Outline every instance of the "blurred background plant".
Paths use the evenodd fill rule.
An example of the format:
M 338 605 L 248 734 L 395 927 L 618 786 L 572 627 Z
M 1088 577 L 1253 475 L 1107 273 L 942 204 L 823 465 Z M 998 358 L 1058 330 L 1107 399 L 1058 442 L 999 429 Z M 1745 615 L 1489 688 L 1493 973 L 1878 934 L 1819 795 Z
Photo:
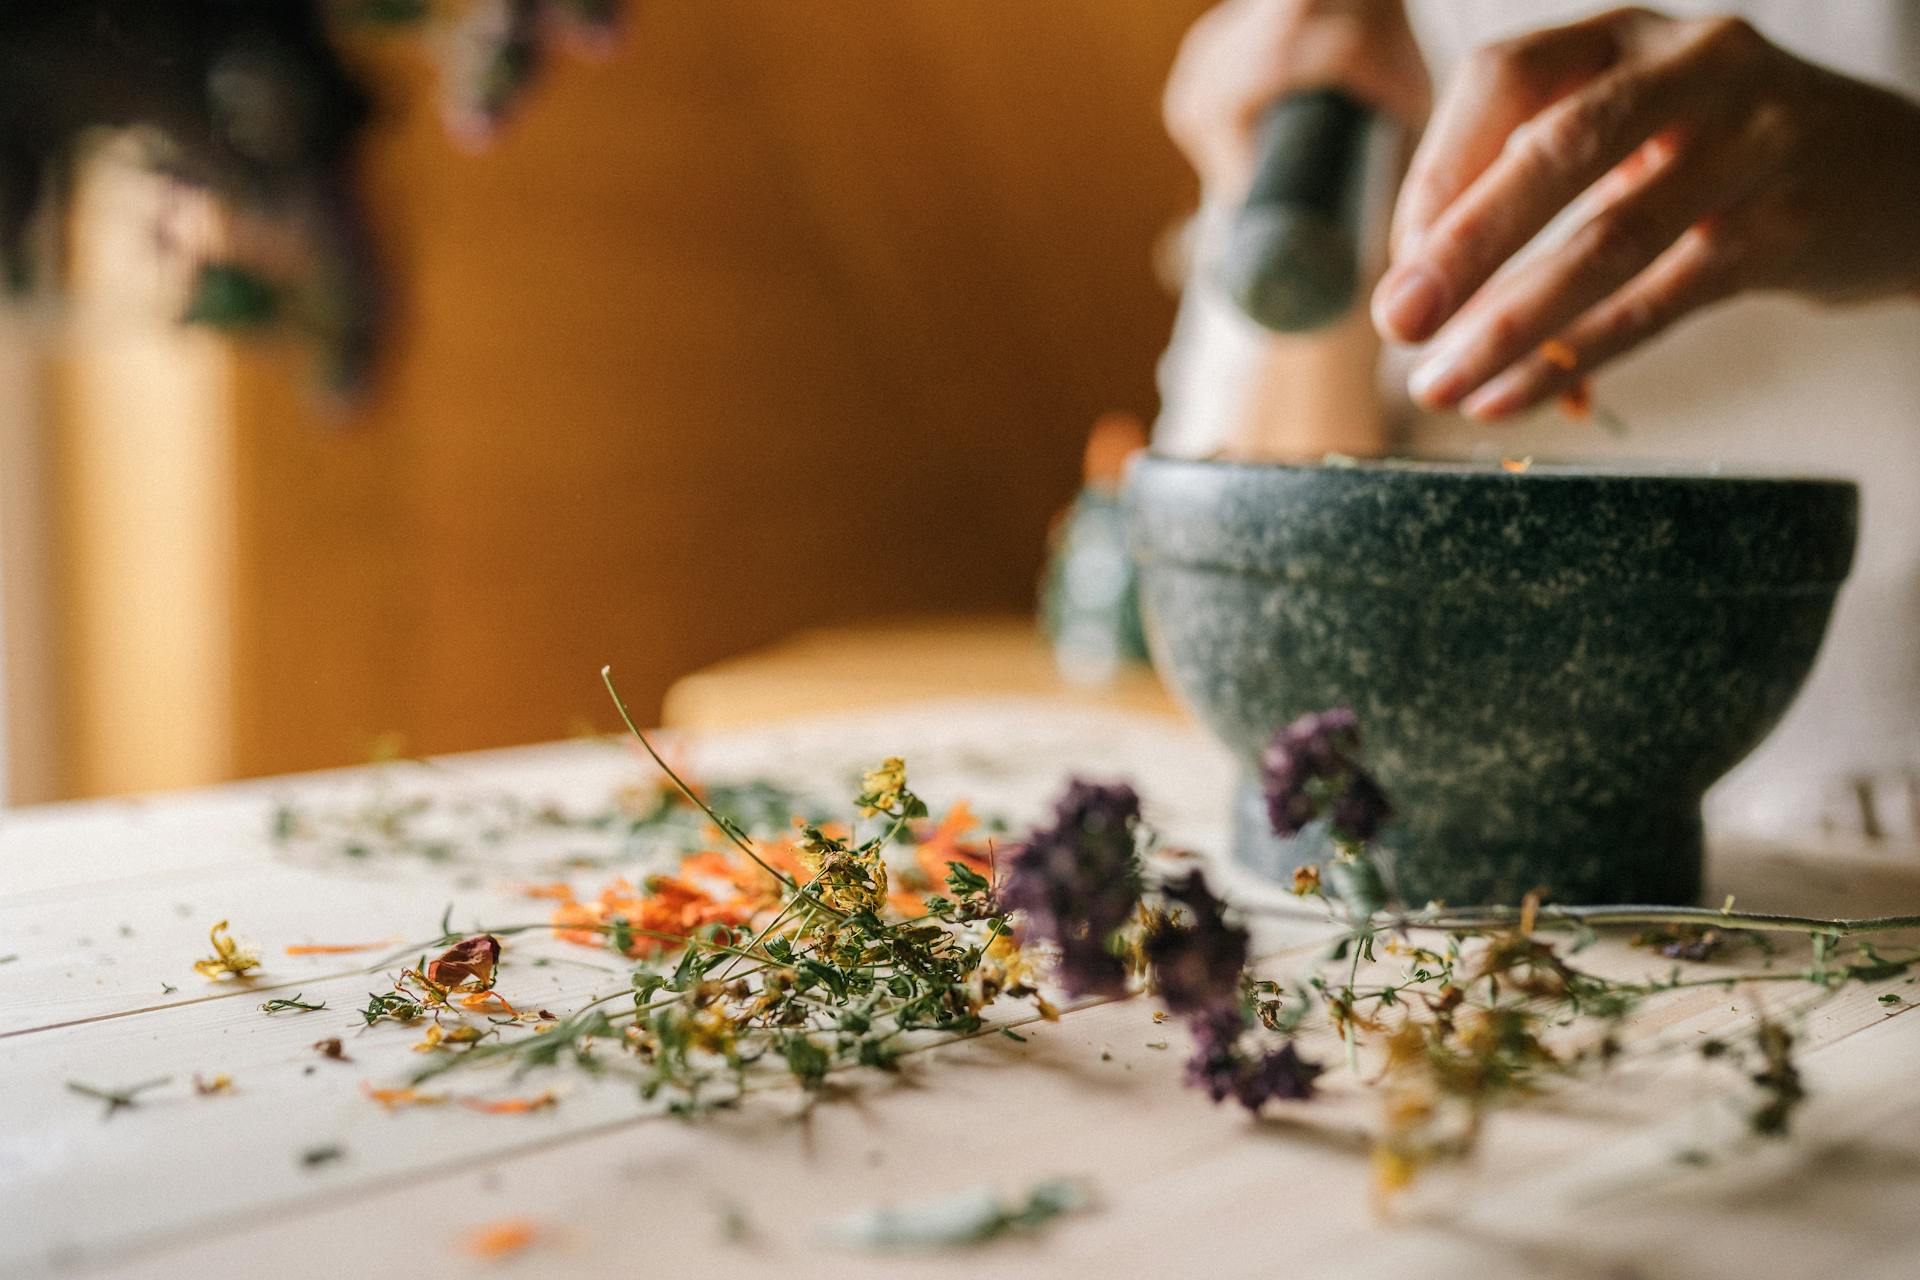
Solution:
M 25 289 L 0 314 L 0 686 L 8 796 L 16 801 L 166 787 L 359 760 L 389 735 L 415 753 L 541 740 L 605 722 L 592 672 L 617 661 L 643 718 L 680 677 L 814 626 L 881 627 L 957 617 L 1012 630 L 1032 613 L 1050 523 L 1078 491 L 1088 426 L 1110 411 L 1149 421 L 1173 302 L 1153 263 L 1195 187 L 1159 123 L 1159 95 L 1181 35 L 1207 0 L 893 0 L 889 4 L 658 0 L 612 7 L 549 0 L 79 0 L 0 14 L 0 141 L 8 271 Z M 1073 637 L 1115 600 L 1097 492 L 1070 603 Z M 925 677 L 892 641 L 888 689 Z
M 9 6 L 0 16 L 0 257 L 8 284 L 21 291 L 47 272 L 78 165 L 103 131 L 124 131 L 134 140 L 141 163 L 179 183 L 210 192 L 227 216 L 224 237 L 185 243 L 164 217 L 154 229 L 158 242 L 191 258 L 181 315 L 187 321 L 238 332 L 285 324 L 319 348 L 325 382 L 340 393 L 359 392 L 370 374 L 386 320 L 379 266 L 354 163 L 374 105 L 360 78 L 343 60 L 333 40 L 361 33 L 420 32 L 439 53 L 447 127 L 470 145 L 490 141 L 562 44 L 604 54 L 613 39 L 619 0 L 477 0 L 452 7 L 427 0 L 93 0 L 87 3 Z

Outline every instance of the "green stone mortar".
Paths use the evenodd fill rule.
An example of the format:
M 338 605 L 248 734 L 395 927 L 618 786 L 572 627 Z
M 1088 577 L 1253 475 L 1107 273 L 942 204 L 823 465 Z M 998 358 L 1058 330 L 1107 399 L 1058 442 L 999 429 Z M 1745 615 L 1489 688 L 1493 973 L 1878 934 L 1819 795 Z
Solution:
M 1702 881 L 1701 797 L 1708 786 L 1756 746 L 1786 710 L 1811 666 L 1854 551 L 1858 488 L 1841 480 L 1748 477 L 1680 471 L 1535 466 L 1523 473 L 1461 464 L 1392 462 L 1303 467 L 1145 458 L 1134 464 L 1127 485 L 1128 518 L 1156 665 L 1201 721 L 1233 751 L 1243 770 L 1234 805 L 1235 856 L 1275 878 L 1325 855 L 1324 836 L 1282 840 L 1270 834 L 1256 780 L 1259 755 L 1274 730 L 1305 713 L 1344 704 L 1359 713 L 1368 759 L 1397 809 L 1381 840 L 1407 900 L 1508 904 L 1537 887 L 1559 902 L 1694 902 Z

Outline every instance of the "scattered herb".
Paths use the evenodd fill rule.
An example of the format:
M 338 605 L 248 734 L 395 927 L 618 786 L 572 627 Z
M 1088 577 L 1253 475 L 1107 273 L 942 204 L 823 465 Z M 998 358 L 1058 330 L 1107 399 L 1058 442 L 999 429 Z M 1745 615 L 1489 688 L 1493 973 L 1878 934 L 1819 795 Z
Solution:
M 344 1051 L 342 1042 L 339 1037 L 330 1037 L 314 1043 L 313 1048 L 323 1056 L 336 1061 L 352 1061 Z
M 193 1084 L 196 1094 L 205 1096 L 231 1092 L 232 1082 L 230 1075 L 218 1074 L 204 1080 L 197 1072 L 193 1078 Z
M 1009 1200 L 990 1186 L 912 1205 L 880 1207 L 853 1214 L 826 1225 L 828 1237 L 849 1247 L 879 1250 L 945 1249 L 977 1245 L 1007 1234 L 1034 1232 L 1064 1215 L 1086 1208 L 1091 1196 L 1083 1183 L 1065 1180 L 1051 1180 L 1034 1185 L 1023 1195 Z
M 1867 935 L 1920 928 L 1920 916 L 1845 921 L 1681 907 L 1562 907 L 1530 897 L 1517 906 L 1405 907 L 1372 843 L 1392 809 L 1361 757 L 1358 720 L 1344 708 L 1305 717 L 1275 734 L 1261 772 L 1273 827 L 1285 835 L 1322 822 L 1335 856 L 1294 876 L 1294 892 L 1322 903 L 1337 937 L 1326 957 L 1283 982 L 1254 974 L 1243 920 L 1189 863 L 1145 856 L 1156 847 L 1129 787 L 1074 781 L 1044 825 L 997 856 L 962 805 L 934 825 L 897 757 L 863 774 L 848 824 L 806 816 L 784 832 L 724 815 L 655 750 L 602 672 L 626 726 L 708 837 L 669 873 L 615 881 L 589 900 L 557 881 L 535 896 L 554 902 L 551 920 L 454 935 L 450 909 L 441 921 L 440 956 L 403 968 L 361 1013 L 367 1025 L 433 1017 L 420 1048 L 436 1050 L 407 1087 L 366 1090 L 387 1108 L 446 1101 L 418 1087 L 440 1074 L 495 1066 L 622 1075 L 681 1115 L 732 1104 L 757 1073 L 782 1074 L 812 1091 L 843 1066 L 890 1070 L 915 1046 L 991 1031 L 1022 1038 L 1003 1018 L 1017 1008 L 1057 1017 L 1040 986 L 1049 976 L 1071 995 L 1104 999 L 1153 990 L 1191 1035 L 1190 1084 L 1251 1111 L 1313 1099 L 1328 1068 L 1303 1052 L 1303 1034 L 1330 1032 L 1358 1076 L 1363 1043 L 1386 1110 L 1374 1154 L 1376 1186 L 1392 1193 L 1434 1162 L 1470 1152 L 1490 1113 L 1621 1055 L 1620 1023 L 1643 1003 L 1686 988 L 1795 981 L 1824 994 L 1920 969 L 1920 953 L 1877 950 Z M 503 938 L 535 930 L 632 961 L 621 983 L 567 1014 L 517 1013 L 494 987 Z M 1804 1094 L 1787 1025 L 1764 1018 L 1750 1036 L 1707 1044 L 1702 1055 L 1735 1064 L 1754 1094 L 1748 1120 L 1758 1134 L 1783 1134 Z M 1604 928 L 1640 929 L 1642 943 L 1675 960 L 1700 961 L 1749 944 L 1765 951 L 1769 968 L 1624 981 L 1579 969 L 1573 958 Z M 1768 935 L 1804 935 L 1812 952 L 1806 968 L 1774 967 Z M 553 1106 L 551 1090 L 524 1097 L 460 1100 L 474 1110 L 509 1113 Z M 497 1006 L 508 1013 L 479 1030 L 459 1010 Z M 969 1223 L 999 1218 L 976 1197 Z
M 105 1088 L 86 1084 L 78 1081 L 68 1080 L 65 1085 L 70 1091 L 106 1103 L 103 1118 L 111 1118 L 113 1114 L 122 1109 L 131 1108 L 139 1104 L 141 1094 L 170 1083 L 171 1077 L 162 1077 L 119 1088 Z
M 326 1008 L 326 1002 L 306 1002 L 299 993 L 290 998 L 273 998 L 263 1003 L 260 1007 L 263 1012 L 270 1014 L 287 1010 L 308 1011 L 318 1011 Z
M 300 1159 L 303 1167 L 312 1168 L 342 1159 L 346 1152 L 339 1145 L 324 1145 L 309 1148 L 302 1152 Z
M 396 991 L 389 993 L 369 993 L 369 1004 L 360 1011 L 366 1025 L 371 1026 L 384 1019 L 407 1023 L 418 1020 L 425 1012 L 419 1000 L 403 992 Z

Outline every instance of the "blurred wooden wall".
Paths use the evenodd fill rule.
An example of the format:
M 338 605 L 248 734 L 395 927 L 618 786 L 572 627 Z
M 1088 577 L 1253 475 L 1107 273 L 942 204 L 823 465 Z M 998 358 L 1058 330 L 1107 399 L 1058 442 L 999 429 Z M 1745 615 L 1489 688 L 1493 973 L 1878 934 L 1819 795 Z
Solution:
M 229 523 L 228 537 L 206 537 L 228 579 L 223 688 L 204 701 L 227 743 L 224 770 L 244 775 L 352 761 L 389 731 L 420 752 L 544 739 L 609 720 L 596 672 L 611 661 L 638 708 L 649 711 L 675 676 L 813 622 L 902 614 L 1027 608 L 1050 515 L 1073 491 L 1085 428 L 1105 409 L 1154 410 L 1153 367 L 1172 315 L 1149 264 L 1156 239 L 1192 199 L 1192 181 L 1158 124 L 1159 89 L 1195 0 L 638 0 L 619 51 L 607 64 L 562 63 L 492 151 L 463 155 L 442 131 L 428 74 L 413 53 L 376 48 L 369 61 L 391 111 L 367 159 L 375 206 L 402 288 L 402 331 L 384 381 L 366 407 L 339 421 L 316 409 L 294 350 L 247 348 L 220 379 L 224 500 L 178 516 Z M 198 780 L 159 753 L 144 768 L 105 748 L 117 718 L 75 697 L 68 790 L 109 791 Z M 80 600 L 113 598 L 112 579 L 140 570 L 68 555 Z M 110 630 L 135 654 L 138 629 L 116 616 Z M 66 677 L 80 691 L 100 678 L 82 666 Z M 163 664 L 140 677 L 157 689 L 169 680 Z

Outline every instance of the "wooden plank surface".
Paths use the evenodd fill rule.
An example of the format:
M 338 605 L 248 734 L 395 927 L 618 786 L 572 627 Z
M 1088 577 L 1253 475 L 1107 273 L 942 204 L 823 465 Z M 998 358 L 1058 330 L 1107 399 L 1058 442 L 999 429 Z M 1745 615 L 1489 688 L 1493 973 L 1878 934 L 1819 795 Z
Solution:
M 455 1105 L 385 1113 L 360 1093 L 419 1064 L 404 1028 L 358 1031 L 352 1009 L 378 980 L 380 956 L 285 957 L 284 944 L 426 938 L 450 902 L 456 923 L 543 918 L 515 889 L 570 856 L 624 856 L 583 836 L 503 838 L 441 862 L 286 851 L 266 836 L 276 802 L 293 798 L 309 809 L 360 802 L 375 785 L 455 802 L 497 792 L 585 807 L 643 774 L 625 749 L 586 742 L 408 766 L 255 784 L 148 802 L 72 806 L 0 816 L 0 955 L 0 1062 L 0 1273 L 15 1274 L 418 1276 L 469 1264 L 460 1243 L 478 1225 L 512 1216 L 539 1224 L 539 1243 L 501 1268 L 526 1273 L 948 1275 L 960 1266 L 1092 1274 L 1648 1276 L 1797 1274 L 1828 1264 L 1848 1275 L 1912 1275 L 1920 1175 L 1920 1112 L 1903 1098 L 1920 1042 L 1920 1020 L 1854 987 L 1806 1020 L 1802 1065 L 1814 1094 L 1799 1140 L 1754 1149 L 1737 1116 L 1738 1080 L 1685 1049 L 1747 1024 L 1780 994 L 1706 988 L 1669 996 L 1628 1026 L 1629 1066 L 1497 1118 L 1475 1162 L 1427 1177 L 1384 1219 L 1372 1207 L 1366 1152 L 1378 1102 L 1338 1071 L 1321 1100 L 1253 1120 L 1180 1087 L 1185 1038 L 1141 999 L 1071 1010 L 1058 1023 L 917 1052 L 899 1080 L 852 1075 L 811 1106 L 794 1089 L 770 1089 L 737 1111 L 691 1123 L 658 1114 L 621 1083 L 563 1077 L 561 1105 L 529 1115 L 486 1115 Z M 898 751 L 935 805 L 964 796 L 982 811 L 1030 820 L 1070 772 L 1134 779 L 1172 840 L 1219 849 L 1226 776 L 1217 751 L 1178 723 L 1046 704 L 969 702 L 712 735 L 685 748 L 709 778 L 780 775 L 810 793 L 839 795 L 859 765 Z M 1062 1176 L 1087 1180 L 1097 1204 L 1042 1235 L 956 1256 L 852 1253 L 825 1238 L 824 1223 L 866 1206 Z M 1920 856 L 1730 845 L 1715 854 L 1715 893 L 1737 892 L 1743 905 L 1843 914 L 1920 908 Z M 562 1012 L 618 975 L 597 952 L 530 937 L 508 946 L 502 989 Z M 190 971 L 211 921 L 225 916 L 267 956 L 259 982 L 214 985 Z M 1297 972 L 1324 943 L 1323 921 L 1263 917 L 1259 941 L 1273 973 Z M 64 1082 L 119 1085 L 164 1074 L 174 1082 L 110 1119 Z M 477 1072 L 447 1077 L 452 1093 L 498 1096 L 530 1087 Z M 1648 968 L 1646 955 L 1606 941 L 1583 956 L 1610 969 Z M 263 1015 L 264 991 L 327 1000 L 320 1013 Z M 232 1075 L 233 1093 L 201 1098 L 188 1085 L 193 1073 Z M 310 1045 L 341 1034 L 352 1062 L 325 1060 Z M 1227 874 L 1243 901 L 1273 900 L 1271 891 Z M 610 872 L 562 868 L 584 892 Z M 341 1158 L 308 1168 L 303 1152 L 338 1145 Z

